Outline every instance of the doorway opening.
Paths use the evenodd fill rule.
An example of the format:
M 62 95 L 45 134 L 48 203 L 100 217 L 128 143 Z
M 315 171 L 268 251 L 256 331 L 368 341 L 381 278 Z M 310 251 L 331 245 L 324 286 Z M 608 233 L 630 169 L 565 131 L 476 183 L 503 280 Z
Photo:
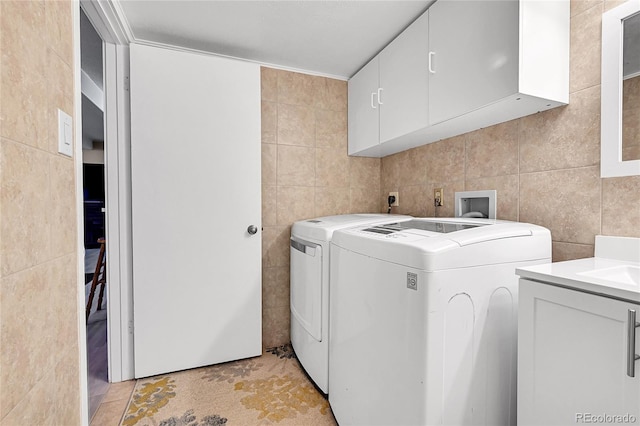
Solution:
M 85 298 L 86 314 L 87 381 L 89 400 L 89 421 L 93 417 L 109 388 L 107 325 L 107 317 L 108 291 L 97 289 L 91 305 L 87 305 L 93 280 L 99 278 L 96 273 L 96 267 L 99 260 L 100 246 L 99 239 L 106 237 L 105 214 L 105 177 L 104 124 L 103 43 L 100 37 L 82 9 L 80 11 L 81 74 L 82 134 L 84 245 Z

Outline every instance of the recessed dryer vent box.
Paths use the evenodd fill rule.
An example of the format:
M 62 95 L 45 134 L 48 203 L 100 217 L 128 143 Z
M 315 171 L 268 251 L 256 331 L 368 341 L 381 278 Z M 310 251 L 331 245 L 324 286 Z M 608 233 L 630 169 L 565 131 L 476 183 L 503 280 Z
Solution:
M 496 219 L 496 207 L 497 195 L 496 190 L 484 190 L 480 191 L 475 191 L 455 192 L 455 217 L 470 217 Z

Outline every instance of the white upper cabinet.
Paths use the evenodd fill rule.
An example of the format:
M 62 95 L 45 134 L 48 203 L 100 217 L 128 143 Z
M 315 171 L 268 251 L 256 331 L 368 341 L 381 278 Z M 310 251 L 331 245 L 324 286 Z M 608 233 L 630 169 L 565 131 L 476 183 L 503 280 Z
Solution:
M 518 86 L 518 1 L 459 1 L 439 0 L 429 10 L 430 86 L 431 90 L 428 96 L 430 124 L 435 124 L 464 114 L 499 100 L 517 92 Z
M 429 92 L 428 71 L 428 13 L 425 13 L 385 48 L 379 55 L 379 74 L 381 94 L 378 100 L 381 104 L 380 113 L 380 142 L 383 143 L 421 128 L 428 124 Z
M 348 154 L 354 154 L 378 145 L 379 139 L 379 104 L 377 99 L 379 86 L 379 57 L 377 56 L 351 78 L 348 84 Z
M 438 0 L 415 22 L 378 55 L 379 83 L 356 99 L 352 97 L 352 86 L 360 85 L 360 72 L 349 81 L 349 154 L 379 157 L 567 104 L 569 96 L 569 0 L 505 0 L 499 1 L 477 0 Z M 378 111 L 378 138 L 368 132 L 365 140 L 357 118 L 366 107 Z
M 428 83 L 428 13 L 425 13 L 394 40 L 379 54 L 350 79 L 348 86 L 349 154 L 379 156 L 379 144 L 393 139 L 422 128 L 428 124 Z

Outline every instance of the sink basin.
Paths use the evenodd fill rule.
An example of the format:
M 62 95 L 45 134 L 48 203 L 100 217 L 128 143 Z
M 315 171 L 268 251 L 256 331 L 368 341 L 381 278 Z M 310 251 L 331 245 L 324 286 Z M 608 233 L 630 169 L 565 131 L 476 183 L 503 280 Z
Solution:
M 597 269 L 580 273 L 577 274 L 614 282 L 625 285 L 636 286 L 640 285 L 640 266 L 626 265 L 621 265 L 607 268 Z

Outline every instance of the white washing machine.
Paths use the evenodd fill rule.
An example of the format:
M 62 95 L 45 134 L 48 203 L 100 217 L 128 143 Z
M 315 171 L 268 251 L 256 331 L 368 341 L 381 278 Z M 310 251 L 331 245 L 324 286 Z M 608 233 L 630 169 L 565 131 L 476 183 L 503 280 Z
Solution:
M 331 244 L 331 286 L 329 402 L 339 425 L 515 425 L 516 417 L 517 279 L 515 267 L 551 262 L 551 239 L 549 230 L 535 225 L 486 219 L 443 218 L 423 218 L 382 226 L 363 226 L 335 232 Z
M 379 214 L 351 214 L 324 217 L 296 222 L 292 225 L 290 244 L 290 298 L 291 320 L 291 342 L 301 364 L 316 384 L 324 393 L 328 393 L 329 321 L 329 245 L 334 231 L 353 226 L 396 222 L 411 219 L 410 216 Z

